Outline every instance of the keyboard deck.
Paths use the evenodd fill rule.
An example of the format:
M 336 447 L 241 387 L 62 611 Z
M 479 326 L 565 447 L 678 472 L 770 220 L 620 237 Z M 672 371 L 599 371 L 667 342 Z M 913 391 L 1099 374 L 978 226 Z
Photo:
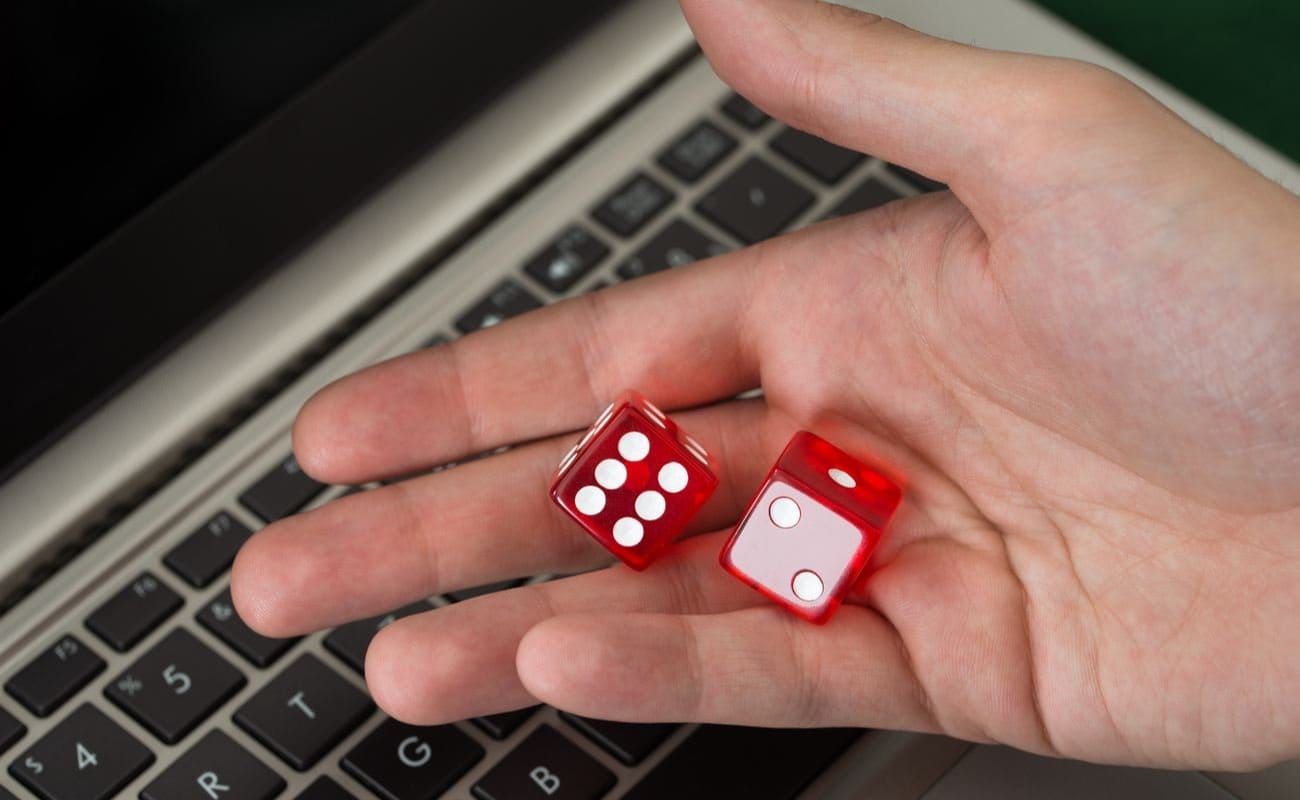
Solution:
M 256 634 L 241 622 L 231 603 L 227 574 L 238 548 L 262 525 L 368 487 L 326 487 L 304 474 L 289 451 L 287 414 L 254 453 L 174 519 L 160 520 L 157 540 L 122 563 L 106 564 L 101 583 L 88 584 L 58 625 L 37 633 L 17 661 L 0 665 L 0 760 L 0 800 L 15 796 L 76 800 L 131 796 L 154 800 L 385 798 L 411 800 L 440 797 L 589 799 L 723 797 L 779 800 L 795 797 L 862 734 L 854 730 L 789 731 L 672 724 L 631 724 L 585 719 L 540 706 L 442 726 L 414 727 L 383 717 L 366 694 L 362 669 L 369 640 L 392 620 L 540 579 L 536 576 L 448 594 L 302 638 L 275 641 Z M 650 151 L 631 153 L 620 168 L 604 167 L 604 188 L 573 199 L 568 212 L 534 240 L 517 246 L 515 262 L 488 277 L 472 301 L 384 345 L 384 354 L 446 342 L 569 296 L 670 269 L 766 239 L 817 220 L 858 212 L 942 185 L 781 125 L 738 96 L 725 92 L 697 61 L 647 100 L 650 111 L 681 83 L 708 101 L 689 108 L 673 107 L 671 129 Z

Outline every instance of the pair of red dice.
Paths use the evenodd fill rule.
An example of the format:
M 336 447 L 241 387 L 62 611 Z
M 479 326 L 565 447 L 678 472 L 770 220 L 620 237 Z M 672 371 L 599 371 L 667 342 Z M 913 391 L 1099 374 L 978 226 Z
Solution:
M 796 433 L 768 475 L 723 550 L 720 561 L 727 570 L 788 610 L 818 624 L 828 620 L 860 573 L 901 501 L 901 487 L 879 470 L 858 461 L 810 432 Z M 643 396 L 630 391 L 606 409 L 581 440 L 565 455 L 550 489 L 553 500 L 606 548 L 634 569 L 641 570 L 681 534 L 718 485 L 717 464 L 704 447 Z

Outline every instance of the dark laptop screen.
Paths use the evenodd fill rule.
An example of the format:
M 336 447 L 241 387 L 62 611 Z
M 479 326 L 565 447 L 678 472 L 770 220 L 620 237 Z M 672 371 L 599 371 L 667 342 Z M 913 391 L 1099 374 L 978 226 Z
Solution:
M 555 3 L 487 3 L 477 0 L 205 0 L 179 3 L 132 0 L 106 4 L 16 0 L 0 10 L 6 140 L 3 158 L 10 211 L 3 222 L 5 267 L 0 285 L 0 359 L 5 371 L 0 439 L 0 479 L 266 274 L 306 241 L 612 6 L 602 0 Z

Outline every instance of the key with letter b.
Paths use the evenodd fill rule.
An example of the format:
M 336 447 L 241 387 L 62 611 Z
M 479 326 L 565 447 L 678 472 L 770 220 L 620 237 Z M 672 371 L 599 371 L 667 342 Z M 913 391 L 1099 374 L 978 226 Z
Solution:
M 551 727 L 541 724 L 519 746 L 488 772 L 473 788 L 473 795 L 481 800 L 511 800 L 529 798 L 557 800 L 595 800 L 608 792 L 616 782 L 614 774 Z

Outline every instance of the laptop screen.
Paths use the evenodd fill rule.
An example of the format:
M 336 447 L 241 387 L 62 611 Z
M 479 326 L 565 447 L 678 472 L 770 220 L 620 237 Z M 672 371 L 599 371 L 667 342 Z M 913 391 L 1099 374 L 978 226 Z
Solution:
M 198 0 L 181 3 L 127 1 L 105 4 L 13 0 L 0 13 L 5 66 L 6 188 L 12 205 L 3 224 L 6 268 L 0 286 L 0 360 L 6 371 L 0 430 L 0 481 L 239 295 L 383 181 L 438 141 L 612 5 L 601 0 L 496 5 L 475 0 Z

